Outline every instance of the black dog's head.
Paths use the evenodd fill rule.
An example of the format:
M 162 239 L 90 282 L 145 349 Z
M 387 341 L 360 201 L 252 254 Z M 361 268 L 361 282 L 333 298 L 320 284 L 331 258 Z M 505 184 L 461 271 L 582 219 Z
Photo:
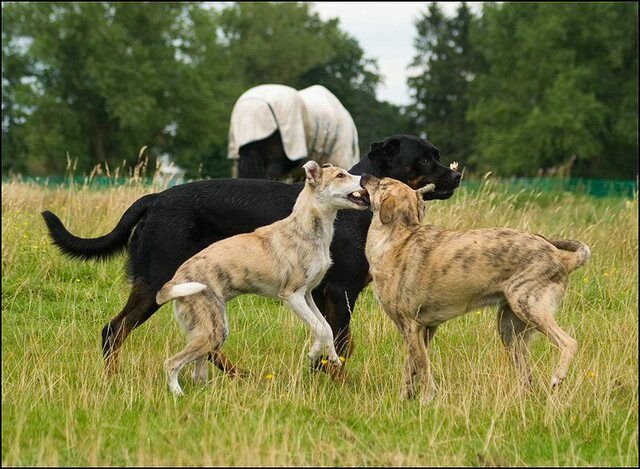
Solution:
M 436 185 L 435 191 L 424 194 L 424 200 L 439 199 L 448 199 L 459 185 L 462 175 L 458 172 L 440 163 L 439 150 L 428 141 L 417 136 L 405 135 L 394 135 L 381 142 L 373 143 L 367 156 L 370 160 L 379 177 L 390 177 L 405 183 L 412 188 L 417 189 L 431 183 Z

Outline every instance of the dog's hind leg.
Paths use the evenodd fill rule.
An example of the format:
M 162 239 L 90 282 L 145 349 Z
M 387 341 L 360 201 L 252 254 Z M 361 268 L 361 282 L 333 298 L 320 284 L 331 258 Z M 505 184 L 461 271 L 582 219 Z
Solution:
M 533 326 L 527 327 L 526 323 L 516 316 L 507 303 L 498 307 L 498 327 L 501 339 L 504 345 L 507 349 L 517 371 L 521 383 L 527 388 L 531 386 L 532 382 L 531 370 L 528 363 L 528 344 L 533 332 Z
M 208 353 L 211 349 L 212 343 L 212 339 L 211 335 L 204 332 L 199 332 L 190 337 L 187 347 L 175 355 L 171 357 L 164 362 L 164 367 L 168 378 L 170 390 L 176 395 L 182 395 L 183 393 L 178 381 L 178 377 L 179 373 L 184 366 L 194 360 L 200 359 Z
M 122 345 L 132 330 L 142 324 L 154 314 L 159 308 L 155 300 L 155 293 L 150 291 L 142 281 L 135 281 L 126 304 L 122 311 L 106 325 L 102 330 L 102 346 L 103 356 L 105 360 L 105 369 L 107 374 L 111 375 L 117 372 L 117 364 L 119 352 Z
M 558 365 L 552 377 L 551 383 L 552 387 L 558 386 L 566 376 L 570 362 L 572 361 L 577 351 L 577 341 L 562 330 L 556 322 L 554 316 L 564 295 L 565 285 L 552 284 L 538 287 L 535 291 L 519 292 L 516 298 L 508 294 L 507 299 L 514 313 L 522 319 L 531 323 L 541 332 L 547 336 L 560 350 L 560 357 Z M 529 297 L 536 300 L 529 301 Z
M 209 300 L 210 295 L 195 294 L 186 301 L 177 301 L 175 305 L 175 316 L 189 335 L 188 344 L 182 351 L 166 360 L 164 366 L 168 378 L 170 390 L 176 395 L 182 395 L 183 393 L 178 381 L 178 376 L 182 368 L 192 361 L 196 361 L 196 370 L 204 365 L 206 357 L 209 353 L 219 351 L 228 335 L 228 329 L 226 323 L 226 313 L 223 302 L 217 298 L 213 302 Z

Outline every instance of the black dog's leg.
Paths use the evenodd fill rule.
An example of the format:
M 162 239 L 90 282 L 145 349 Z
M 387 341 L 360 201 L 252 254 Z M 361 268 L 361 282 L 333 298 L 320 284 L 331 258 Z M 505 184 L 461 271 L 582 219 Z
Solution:
M 160 308 L 155 301 L 155 293 L 146 287 L 142 281 L 135 281 L 127 302 L 121 313 L 111 320 L 102 330 L 102 347 L 106 370 L 108 374 L 114 374 L 117 370 L 117 360 L 120 348 L 125 340 L 132 330 L 142 324 Z

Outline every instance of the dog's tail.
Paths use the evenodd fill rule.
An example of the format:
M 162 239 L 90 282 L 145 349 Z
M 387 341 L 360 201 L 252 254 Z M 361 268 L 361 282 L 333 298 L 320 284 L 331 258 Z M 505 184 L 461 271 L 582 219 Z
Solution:
M 150 194 L 140 198 L 127 209 L 114 229 L 106 235 L 95 238 L 80 238 L 70 233 L 56 215 L 49 211 L 41 212 L 53 242 L 64 254 L 85 260 L 90 259 L 106 259 L 125 249 L 134 228 L 154 201 L 158 194 Z
M 156 296 L 156 303 L 161 305 L 171 300 L 178 298 L 192 295 L 201 291 L 207 288 L 207 286 L 198 282 L 176 283 L 169 281 L 159 290 Z
M 591 249 L 585 244 L 576 240 L 551 240 L 544 238 L 550 243 L 560 250 L 561 254 L 569 272 L 571 272 L 582 266 L 587 262 L 591 255 Z

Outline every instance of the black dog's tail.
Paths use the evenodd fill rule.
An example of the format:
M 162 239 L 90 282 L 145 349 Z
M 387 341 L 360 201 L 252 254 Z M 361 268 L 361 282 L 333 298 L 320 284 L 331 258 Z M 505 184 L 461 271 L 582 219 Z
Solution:
M 106 235 L 96 238 L 83 238 L 77 237 L 69 232 L 58 217 L 50 211 L 43 211 L 42 215 L 54 244 L 66 255 L 83 259 L 105 259 L 121 251 L 127 246 L 130 235 L 136 225 L 159 194 L 150 194 L 140 198 L 127 209 L 114 229 Z

